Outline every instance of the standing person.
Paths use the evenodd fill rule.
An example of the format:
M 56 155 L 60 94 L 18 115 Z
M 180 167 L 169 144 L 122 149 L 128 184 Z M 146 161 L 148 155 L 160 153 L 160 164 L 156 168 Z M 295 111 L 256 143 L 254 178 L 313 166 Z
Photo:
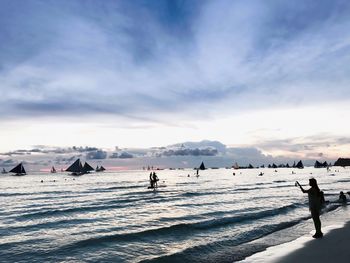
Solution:
M 308 194 L 309 205 L 309 209 L 313 220 L 316 232 L 313 236 L 313 238 L 322 238 L 323 236 L 321 229 L 320 213 L 321 207 L 321 195 L 319 187 L 318 187 L 316 179 L 313 178 L 309 179 L 309 184 L 311 188 L 305 191 L 298 181 L 296 181 L 296 186 L 299 186 L 302 192 Z
M 344 193 L 343 192 L 342 190 L 339 195 L 339 202 L 342 202 L 340 203 L 346 204 L 347 200 L 347 199 Z
M 159 187 L 158 186 L 157 182 L 159 181 L 159 180 L 155 172 L 154 171 L 152 176 L 153 182 L 154 189 L 155 188 Z
M 152 171 L 149 176 L 150 183 L 150 187 L 153 188 L 154 188 L 154 184 L 152 174 L 153 176 Z

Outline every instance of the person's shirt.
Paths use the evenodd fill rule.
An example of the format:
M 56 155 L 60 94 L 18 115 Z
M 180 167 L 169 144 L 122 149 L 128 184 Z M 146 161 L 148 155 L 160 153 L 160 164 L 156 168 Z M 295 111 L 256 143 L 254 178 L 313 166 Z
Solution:
M 345 195 L 344 194 L 339 196 L 339 200 L 342 202 L 346 202 L 347 200 Z
M 321 206 L 321 200 L 319 192 L 314 188 L 309 188 L 311 189 L 307 190 L 308 195 L 309 207 L 310 210 L 320 210 Z

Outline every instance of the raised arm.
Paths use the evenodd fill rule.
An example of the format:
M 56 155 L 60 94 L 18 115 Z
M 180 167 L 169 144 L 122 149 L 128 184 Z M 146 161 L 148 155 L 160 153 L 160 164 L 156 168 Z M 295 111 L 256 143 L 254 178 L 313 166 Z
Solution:
M 308 190 L 304 190 L 303 188 L 298 181 L 296 181 L 296 185 L 300 187 L 301 191 L 304 193 L 308 193 Z

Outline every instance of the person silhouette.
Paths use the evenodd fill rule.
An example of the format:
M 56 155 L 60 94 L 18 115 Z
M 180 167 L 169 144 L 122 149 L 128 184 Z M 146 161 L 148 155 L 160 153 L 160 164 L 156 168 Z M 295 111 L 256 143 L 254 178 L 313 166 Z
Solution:
M 321 229 L 320 213 L 321 207 L 321 201 L 322 195 L 317 183 L 316 179 L 313 178 L 309 179 L 309 184 L 311 188 L 305 191 L 298 181 L 296 181 L 295 185 L 300 187 L 301 191 L 308 194 L 309 208 L 314 224 L 316 232 L 313 236 L 313 238 L 322 238 L 323 236 Z
M 157 181 L 158 183 L 159 180 L 155 172 L 154 171 L 152 175 L 153 187 L 156 188 L 158 187 Z
M 339 195 L 339 202 L 342 202 L 340 203 L 346 204 L 347 200 L 347 199 L 344 193 L 343 192 L 342 190 Z
M 150 186 L 150 188 L 154 188 L 153 176 L 152 171 L 149 176 Z

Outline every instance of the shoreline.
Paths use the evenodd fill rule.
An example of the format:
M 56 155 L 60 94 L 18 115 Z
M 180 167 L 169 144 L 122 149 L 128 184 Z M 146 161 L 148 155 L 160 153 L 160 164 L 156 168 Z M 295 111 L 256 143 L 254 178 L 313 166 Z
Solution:
M 313 230 L 308 234 L 302 236 L 292 241 L 278 245 L 269 247 L 265 250 L 252 255 L 239 262 L 246 263 L 259 263 L 268 262 L 281 263 L 304 262 L 315 262 L 319 263 L 326 262 L 346 262 L 350 257 L 350 251 L 348 248 L 348 238 L 350 235 L 350 227 L 349 212 L 347 207 L 344 207 L 343 212 L 343 221 L 339 223 L 339 220 L 328 222 L 326 224 L 323 228 L 324 237 L 320 239 L 316 239 L 312 238 Z

